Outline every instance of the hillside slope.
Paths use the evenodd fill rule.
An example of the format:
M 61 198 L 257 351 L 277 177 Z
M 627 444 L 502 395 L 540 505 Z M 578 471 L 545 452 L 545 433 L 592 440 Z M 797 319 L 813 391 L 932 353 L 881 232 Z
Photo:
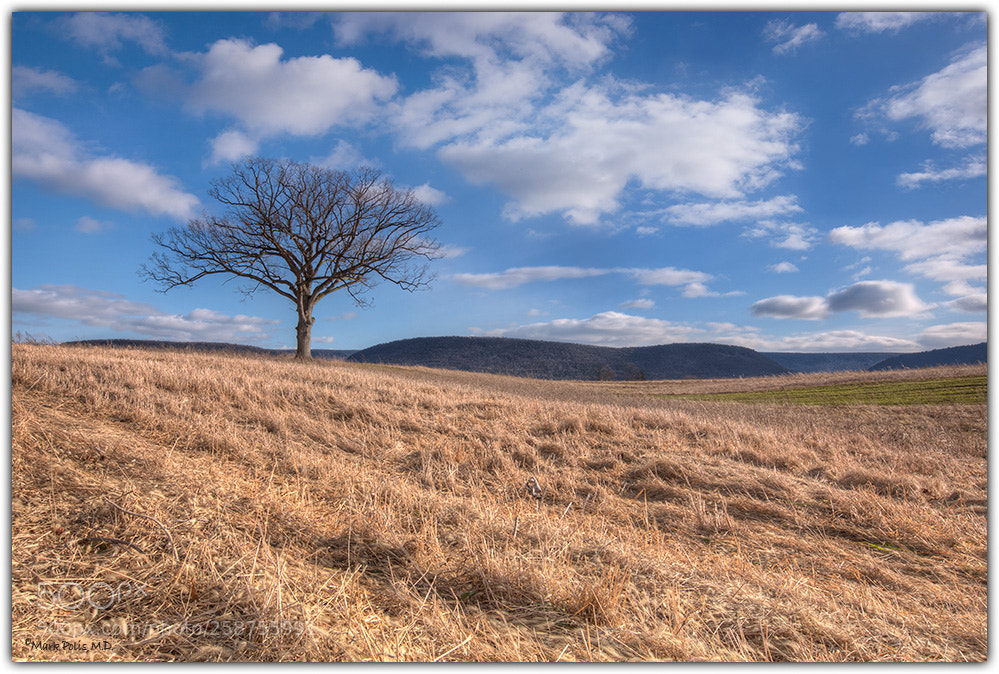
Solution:
M 871 366 L 881 361 L 902 354 L 896 353 L 866 352 L 838 352 L 816 353 L 780 352 L 760 352 L 765 356 L 794 372 L 809 373 L 866 370 Z
M 824 407 L 671 401 L 640 395 L 651 382 L 562 383 L 447 372 L 177 351 L 13 345 L 11 502 L 12 656 L 14 660 L 606 661 L 637 660 L 983 661 L 987 653 L 987 416 L 985 405 Z M 579 391 L 614 400 L 615 404 L 574 402 Z M 524 490 L 529 477 L 538 481 L 540 500 Z
M 910 354 L 904 354 L 881 361 L 868 368 L 872 371 L 898 369 L 909 369 L 931 367 L 941 365 L 953 365 L 987 363 L 987 341 L 979 344 L 946 348 Z
M 429 337 L 399 340 L 375 346 L 351 354 L 349 361 L 409 365 L 559 380 L 593 380 L 605 377 L 617 379 L 664 379 L 762 376 L 788 373 L 787 369 L 756 352 L 746 348 L 715 344 L 674 344 L 643 347 L 615 348 L 546 341 L 491 337 Z
M 65 346 L 105 346 L 123 348 L 165 349 L 214 353 L 220 352 L 237 354 L 266 355 L 294 355 L 295 350 L 279 349 L 270 349 L 248 345 L 218 342 L 151 340 L 121 339 L 95 339 L 64 342 Z M 347 359 L 356 350 L 317 349 L 312 348 L 311 353 L 314 358 L 337 360 Z

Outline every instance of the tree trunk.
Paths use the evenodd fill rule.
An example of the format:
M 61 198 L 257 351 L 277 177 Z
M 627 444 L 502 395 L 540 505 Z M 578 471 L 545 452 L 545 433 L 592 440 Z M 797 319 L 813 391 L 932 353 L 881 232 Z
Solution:
M 311 360 L 311 329 L 315 319 L 311 315 L 304 315 L 300 314 L 297 329 L 297 347 L 295 359 L 300 360 Z

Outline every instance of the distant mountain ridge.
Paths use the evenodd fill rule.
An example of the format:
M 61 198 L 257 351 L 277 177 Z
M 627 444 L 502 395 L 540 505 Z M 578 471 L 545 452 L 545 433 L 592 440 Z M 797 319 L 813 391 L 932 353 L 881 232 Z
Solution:
M 873 365 L 886 359 L 905 354 L 898 352 L 830 352 L 826 353 L 772 352 L 760 352 L 791 371 L 806 373 L 851 371 L 866 370 Z
M 910 354 L 902 354 L 879 362 L 871 366 L 869 370 L 913 369 L 941 365 L 950 365 L 987 363 L 987 341 L 978 344 L 945 348 Z
M 706 343 L 680 343 L 654 346 L 614 348 L 559 342 L 493 337 L 425 337 L 399 340 L 359 350 L 312 349 L 314 358 L 430 367 L 558 380 L 723 378 L 780 375 L 795 372 L 822 372 L 865 369 L 878 370 L 930 367 L 937 365 L 987 363 L 987 342 L 909 354 L 883 353 L 827 353 L 759 352 L 743 347 Z M 171 349 L 290 356 L 295 351 L 218 342 L 180 342 L 161 340 L 120 339 L 90 339 L 62 343 L 69 345 L 82 345 Z
M 495 337 L 426 337 L 399 340 L 371 347 L 352 354 L 348 361 L 411 365 L 558 380 L 633 379 L 677 379 L 687 377 L 703 378 L 777 375 L 790 373 L 788 369 L 755 351 L 744 347 L 705 343 L 682 343 L 653 346 L 616 348 L 558 342 Z

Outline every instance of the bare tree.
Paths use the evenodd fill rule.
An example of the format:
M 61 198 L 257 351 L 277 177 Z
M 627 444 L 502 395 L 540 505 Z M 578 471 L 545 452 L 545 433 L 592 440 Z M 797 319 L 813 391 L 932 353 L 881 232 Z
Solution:
M 400 190 L 374 170 L 336 171 L 304 163 L 253 158 L 233 165 L 231 175 L 213 181 L 209 194 L 225 208 L 222 216 L 203 215 L 152 239 L 167 252 L 153 253 L 149 266 L 143 265 L 141 273 L 162 286 L 163 292 L 217 274 L 251 282 L 240 290 L 249 296 L 262 287 L 273 291 L 295 303 L 298 318 L 296 359 L 311 359 L 311 334 L 316 303 L 333 292 L 344 290 L 361 306 L 367 304 L 362 294 L 381 279 L 411 291 L 428 286 L 431 279 L 426 265 L 439 256 L 440 245 L 428 236 L 440 223 L 432 208 L 422 203 L 411 190 Z

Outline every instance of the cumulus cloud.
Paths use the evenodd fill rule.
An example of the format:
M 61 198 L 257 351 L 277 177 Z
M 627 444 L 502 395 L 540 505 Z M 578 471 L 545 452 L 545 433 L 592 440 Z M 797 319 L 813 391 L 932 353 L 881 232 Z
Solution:
M 649 269 L 637 268 L 614 268 L 612 271 L 628 274 L 640 285 L 657 285 L 680 286 L 698 283 L 702 284 L 715 278 L 710 274 L 694 270 L 680 269 L 671 267 Z
M 809 250 L 818 239 L 818 230 L 808 224 L 787 222 L 781 222 L 770 220 L 761 220 L 748 227 L 744 230 L 743 235 L 752 238 L 768 238 L 771 246 L 792 250 Z
M 121 49 L 127 41 L 136 44 L 149 54 L 158 55 L 166 53 L 165 32 L 159 23 L 144 15 L 132 13 L 122 13 L 116 14 L 97 12 L 80 12 L 66 18 L 60 23 L 63 29 L 61 33 L 80 45 L 107 54 Z
M 513 198 L 504 212 L 510 220 L 560 211 L 572 224 L 597 224 L 601 215 L 619 209 L 619 195 L 633 179 L 643 188 L 663 192 L 696 194 L 713 198 L 740 198 L 771 183 L 788 168 L 796 167 L 794 138 L 801 124 L 792 113 L 765 111 L 751 94 L 732 92 L 713 102 L 674 94 L 612 96 L 608 90 L 576 84 L 562 91 L 555 103 L 537 111 L 536 131 L 515 134 L 506 139 L 472 138 L 448 143 L 439 152 L 442 159 L 456 166 L 472 183 L 491 184 Z
M 988 325 L 984 322 L 962 322 L 943 325 L 932 326 L 922 331 L 917 338 L 920 344 L 927 349 L 934 349 L 973 344 L 987 341 Z
M 735 345 L 763 351 L 826 352 L 835 351 L 887 351 L 902 352 L 917 351 L 926 348 L 914 340 L 883 335 L 874 335 L 855 330 L 843 330 L 802 333 L 778 337 L 762 334 L 757 328 L 729 323 L 706 323 L 702 325 L 679 323 L 653 318 L 642 317 L 614 311 L 606 311 L 587 318 L 565 318 L 488 331 L 476 330 L 477 334 L 589 344 L 614 347 L 645 346 L 683 342 L 710 342 Z
M 49 92 L 60 95 L 64 95 L 75 92 L 79 86 L 76 80 L 56 71 L 41 69 L 18 65 L 11 68 L 11 91 L 14 98 L 38 92 Z
M 11 162 L 12 176 L 31 179 L 52 191 L 84 197 L 110 207 L 131 212 L 140 209 L 154 215 L 168 215 L 182 220 L 191 217 L 199 203 L 195 196 L 184 191 L 179 181 L 174 177 L 161 175 L 149 165 L 117 157 L 86 157 L 80 143 L 60 122 L 16 108 L 12 111 L 12 149 Z
M 816 296 L 802 297 L 787 295 L 780 295 L 760 300 L 754 303 L 751 308 L 752 313 L 757 316 L 767 316 L 777 318 L 788 318 L 808 320 L 818 320 L 826 318 L 829 314 L 829 307 L 825 298 Z
M 429 185 L 429 183 L 425 183 L 412 189 L 417 199 L 426 204 L 432 206 L 436 206 L 448 201 L 449 197 L 443 192 Z
M 953 180 L 964 180 L 987 176 L 987 162 L 985 157 L 980 155 L 966 157 L 962 165 L 944 169 L 937 167 L 934 163 L 929 161 L 924 163 L 922 171 L 900 174 L 897 179 L 897 184 L 906 189 L 915 189 L 926 183 L 935 183 Z
M 882 281 L 861 281 L 841 290 L 830 293 L 826 299 L 830 311 L 837 312 L 856 311 L 863 317 L 892 317 L 917 315 L 928 311 L 931 307 L 920 300 L 916 295 L 912 285 L 898 282 L 880 280 Z
M 632 182 L 648 190 L 699 195 L 719 199 L 738 199 L 769 184 L 795 164 L 795 138 L 803 123 L 795 114 L 768 110 L 750 93 L 727 90 L 713 101 L 686 96 L 640 92 L 639 88 L 607 79 L 590 84 L 581 76 L 565 87 L 566 74 L 584 73 L 610 54 L 610 45 L 629 30 L 628 20 L 614 14 L 479 13 L 416 14 L 362 13 L 338 16 L 334 29 L 341 43 L 354 44 L 371 35 L 384 35 L 418 46 L 426 56 L 442 59 L 432 87 L 387 104 L 386 119 L 391 119 L 402 142 L 421 149 L 437 148 L 438 156 L 476 184 L 491 184 L 510 198 L 503 215 L 512 220 L 559 212 L 573 224 L 596 225 L 602 215 L 619 210 L 622 191 Z
M 132 301 L 119 294 L 67 285 L 45 285 L 28 290 L 13 288 L 11 295 L 11 310 L 13 314 L 29 314 L 43 319 L 54 318 L 75 321 L 91 327 L 101 327 L 120 332 L 133 332 L 152 337 L 184 341 L 231 341 L 238 338 L 266 338 L 267 330 L 278 322 L 257 317 L 242 315 L 231 316 L 208 309 L 198 308 L 184 315 L 163 313 L 151 305 Z
M 963 296 L 944 304 L 949 307 L 956 310 L 970 313 L 983 312 L 987 311 L 988 307 L 988 302 L 987 293 L 977 293 L 963 294 Z
M 234 130 L 224 131 L 211 141 L 212 149 L 212 162 L 217 163 L 223 161 L 236 161 L 242 158 L 256 153 L 259 143 L 242 131 Z
M 481 63 L 495 62 L 503 58 L 556 62 L 566 65 L 587 65 L 608 55 L 610 42 L 628 32 L 630 23 L 626 17 L 611 15 L 532 12 L 378 13 L 364 12 L 339 14 L 334 24 L 334 33 L 341 43 L 351 45 L 356 44 L 369 34 L 386 34 L 422 47 L 430 55 L 438 57 L 463 57 Z
M 775 273 L 791 273 L 799 271 L 798 267 L 792 263 L 787 261 L 782 261 L 782 262 L 768 266 L 767 269 Z
M 493 290 L 504 290 L 535 282 L 586 278 L 611 274 L 629 275 L 638 285 L 653 285 L 684 286 L 684 297 L 715 296 L 719 294 L 708 291 L 705 283 L 713 279 L 713 275 L 703 272 L 670 267 L 656 268 L 589 268 L 561 266 L 513 267 L 502 272 L 486 273 L 465 273 L 451 274 L 449 278 L 463 285 Z
M 948 282 L 943 289 L 953 295 L 968 295 L 969 300 L 956 304 L 964 310 L 979 304 L 975 297 L 985 290 L 968 285 L 968 281 L 986 281 L 988 268 L 983 258 L 981 263 L 973 263 L 969 258 L 985 256 L 987 248 L 988 221 L 986 217 L 963 216 L 926 223 L 915 220 L 893 222 L 885 226 L 875 222 L 858 227 L 844 226 L 833 229 L 829 235 L 830 241 L 862 250 L 877 249 L 895 252 L 901 260 L 911 263 L 905 267 L 909 272 L 938 281 Z
M 315 158 L 310 161 L 316 164 L 328 168 L 342 170 L 363 166 L 376 167 L 379 162 L 364 157 L 358 149 L 352 144 L 344 140 L 340 139 L 329 153 L 325 157 Z
M 450 279 L 464 285 L 491 290 L 504 290 L 539 281 L 553 281 L 565 279 L 576 279 L 603 275 L 611 272 L 609 269 L 602 269 L 560 266 L 539 266 L 531 267 L 510 268 L 502 272 L 488 273 L 459 273 L 450 275 Z
M 620 304 L 620 308 L 626 309 L 630 308 L 637 309 L 650 309 L 655 307 L 655 301 L 647 298 L 638 299 L 627 301 Z
M 934 18 L 935 13 L 929 12 L 842 12 L 837 17 L 835 24 L 836 28 L 855 32 L 870 33 L 894 32 L 919 22 Z
M 893 87 L 888 96 L 873 100 L 858 113 L 863 118 L 882 118 L 895 122 L 910 119 L 918 120 L 922 127 L 929 129 L 934 143 L 947 148 L 963 148 L 985 143 L 987 138 L 987 46 L 973 45 L 955 54 L 948 66 L 916 82 Z
M 490 336 L 501 336 L 588 344 L 616 347 L 655 345 L 690 340 L 692 336 L 703 334 L 701 330 L 659 319 L 641 317 L 609 310 L 584 319 L 558 319 L 515 327 L 484 332 Z
M 925 223 L 917 220 L 897 221 L 884 226 L 874 222 L 857 227 L 843 226 L 830 230 L 829 237 L 831 242 L 859 249 L 881 249 L 897 253 L 902 260 L 914 260 L 943 255 L 962 257 L 978 252 L 984 252 L 987 245 L 987 217 L 962 216 Z
M 98 234 L 112 228 L 113 224 L 109 222 L 103 222 L 89 216 L 83 216 L 78 219 L 74 229 L 79 232 L 87 234 Z
M 672 224 L 703 226 L 715 225 L 724 222 L 733 222 L 761 219 L 768 219 L 804 211 L 797 202 L 797 196 L 786 195 L 753 202 L 744 200 L 702 203 L 688 203 L 671 206 L 664 210 L 664 215 Z
M 908 339 L 884 335 L 873 335 L 855 330 L 835 330 L 819 332 L 801 333 L 779 337 L 756 336 L 744 337 L 731 343 L 763 351 L 816 352 L 863 351 L 914 352 L 925 348 L 918 342 Z
M 188 90 L 187 108 L 197 113 L 213 112 L 235 117 L 252 136 L 282 133 L 305 136 L 323 134 L 333 126 L 364 123 L 376 108 L 377 103 L 392 97 L 399 86 L 395 79 L 365 68 L 354 58 L 334 58 L 328 55 L 299 57 L 284 59 L 282 48 L 276 44 L 254 45 L 240 39 L 224 39 L 214 43 L 205 54 L 198 56 L 200 77 Z
M 795 52 L 799 46 L 819 40 L 824 36 L 824 32 L 820 30 L 817 24 L 813 23 L 797 26 L 786 20 L 771 20 L 764 29 L 764 36 L 768 41 L 777 43 L 773 48 L 773 54 L 785 54 L 789 52 Z
M 751 310 L 753 315 L 808 320 L 818 320 L 826 318 L 833 312 L 857 311 L 862 317 L 893 317 L 918 315 L 932 308 L 917 297 L 912 285 L 892 281 L 883 280 L 879 281 L 862 281 L 842 289 L 831 292 L 825 297 L 811 296 L 805 297 L 782 295 L 764 299 L 753 304 Z

